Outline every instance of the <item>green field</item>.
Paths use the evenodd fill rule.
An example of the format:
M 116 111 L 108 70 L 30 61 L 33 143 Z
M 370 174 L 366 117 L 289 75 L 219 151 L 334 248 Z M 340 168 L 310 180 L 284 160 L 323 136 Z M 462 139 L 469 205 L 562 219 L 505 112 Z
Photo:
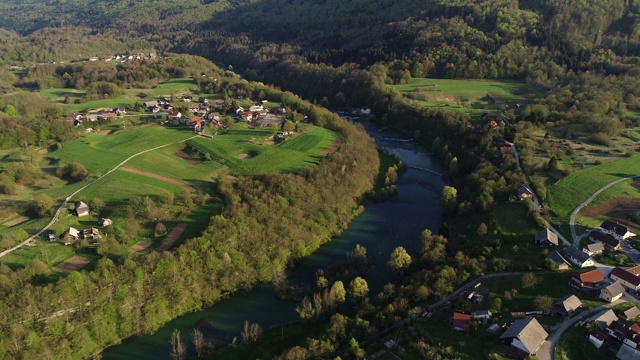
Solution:
M 148 89 L 137 88 L 127 89 L 123 95 L 108 99 L 91 101 L 77 104 L 64 104 L 65 97 L 70 97 L 75 100 L 83 97 L 85 92 L 81 90 L 62 88 L 50 88 L 37 91 L 42 95 L 62 104 L 71 112 L 84 112 L 95 109 L 102 108 L 112 108 L 122 106 L 132 105 L 136 102 L 141 103 L 145 101 L 156 99 L 161 96 L 165 96 L 189 94 L 197 98 L 201 96 L 211 100 L 218 99 L 222 99 L 222 94 L 205 94 L 195 95 L 197 88 L 197 83 L 192 79 L 182 78 L 168 80 Z
M 547 188 L 547 198 L 550 206 L 556 216 L 556 223 L 562 226 L 568 225 L 571 212 L 579 205 L 592 195 L 596 191 L 605 185 L 611 182 L 627 176 L 640 175 L 640 155 L 636 155 L 632 157 L 600 165 L 587 168 L 574 173 L 567 177 L 560 180 Z M 603 193 L 602 199 L 596 198 L 596 203 L 600 203 L 618 197 L 626 191 L 630 191 L 630 184 L 618 184 L 608 192 Z
M 298 171 L 309 165 L 317 163 L 321 159 L 320 153 L 331 145 L 337 138 L 336 134 L 323 128 L 312 126 L 306 126 L 305 132 L 278 144 L 271 144 L 268 139 L 273 135 L 273 131 L 268 129 L 251 129 L 245 124 L 239 123 L 234 125 L 233 129 L 225 134 L 215 136 L 211 139 L 205 138 L 198 138 L 187 141 L 189 144 L 203 152 L 209 153 L 214 161 L 229 167 L 230 173 L 236 175 L 248 175 L 275 172 L 290 173 Z
M 544 95 L 544 91 L 533 86 L 518 82 L 498 81 L 472 80 L 433 79 L 425 78 L 412 78 L 408 84 L 394 85 L 393 87 L 406 96 L 415 97 L 423 106 L 441 108 L 469 113 L 477 121 L 483 113 L 487 112 L 491 115 L 496 115 L 503 105 L 507 105 L 512 108 L 517 104 L 525 105 L 537 97 Z
M 525 270 L 529 269 L 542 268 L 544 265 L 544 260 L 546 256 L 543 249 L 534 244 L 534 235 L 543 229 L 538 227 L 529 214 L 526 205 L 521 202 L 498 204 L 492 211 L 492 216 L 495 223 L 501 234 L 502 246 L 494 251 L 494 255 L 499 258 L 506 259 L 511 265 L 511 267 Z

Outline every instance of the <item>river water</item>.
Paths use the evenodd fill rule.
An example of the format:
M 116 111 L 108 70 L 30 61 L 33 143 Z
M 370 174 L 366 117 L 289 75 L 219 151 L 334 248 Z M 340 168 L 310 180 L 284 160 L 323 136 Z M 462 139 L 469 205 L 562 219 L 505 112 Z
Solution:
M 436 159 L 428 154 L 423 148 L 412 141 L 388 130 L 382 130 L 375 124 L 363 121 L 366 130 L 387 153 L 397 153 L 408 166 L 408 170 L 401 174 L 397 182 L 398 194 L 386 202 L 368 204 L 362 214 L 354 220 L 343 234 L 320 247 L 316 252 L 300 261 L 288 274 L 289 282 L 314 281 L 316 269 L 327 267 L 336 261 L 342 259 L 359 244 L 365 247 L 374 265 L 367 270 L 366 277 L 372 296 L 380 291 L 384 285 L 393 280 L 393 275 L 386 265 L 392 251 L 398 246 L 404 246 L 409 253 L 420 248 L 419 234 L 427 228 L 436 234 L 441 220 L 440 195 L 446 181 L 440 174 L 445 172 Z M 296 302 L 278 300 L 273 286 L 269 284 L 260 284 L 248 291 L 237 293 L 203 310 L 187 314 L 170 322 L 153 334 L 127 338 L 119 345 L 106 349 L 102 355 L 105 360 L 134 359 L 147 359 L 151 360 L 169 358 L 170 350 L 170 336 L 174 329 L 180 330 L 184 339 L 189 340 L 192 329 L 200 326 L 206 338 L 213 336 L 220 342 L 229 343 L 237 335 L 239 340 L 245 319 L 252 323 L 258 323 L 266 330 L 296 321 L 299 317 L 295 310 Z M 189 354 L 193 354 L 193 349 L 189 347 Z

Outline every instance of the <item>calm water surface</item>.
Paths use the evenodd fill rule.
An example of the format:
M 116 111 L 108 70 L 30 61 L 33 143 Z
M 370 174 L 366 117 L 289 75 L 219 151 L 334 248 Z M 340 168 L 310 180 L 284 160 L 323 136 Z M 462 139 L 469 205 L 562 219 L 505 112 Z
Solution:
M 401 158 L 410 168 L 399 177 L 397 184 L 398 194 L 392 199 L 382 203 L 367 205 L 363 214 L 356 218 L 342 235 L 325 244 L 313 254 L 303 259 L 287 275 L 292 283 L 314 281 L 316 269 L 327 267 L 336 261 L 342 259 L 359 244 L 365 247 L 373 262 L 366 275 L 371 295 L 379 292 L 385 284 L 392 280 L 393 276 L 386 266 L 393 248 L 403 246 L 410 252 L 420 247 L 419 234 L 427 228 L 437 233 L 442 213 L 439 202 L 441 192 L 446 180 L 440 174 L 445 170 L 423 148 L 397 134 L 380 129 L 376 124 L 364 122 L 366 130 L 386 152 L 399 154 Z M 216 341 L 223 344 L 230 343 L 236 335 L 240 341 L 240 334 L 245 320 L 260 324 L 264 330 L 297 321 L 298 315 L 295 310 L 297 303 L 290 301 L 282 301 L 277 298 L 273 286 L 269 284 L 259 284 L 249 291 L 237 293 L 204 310 L 184 315 L 168 323 L 154 334 L 137 336 L 126 339 L 119 345 L 106 349 L 103 353 L 103 359 L 147 359 L 151 360 L 169 358 L 170 350 L 169 338 L 174 329 L 179 329 L 186 343 L 191 346 L 188 334 L 196 327 L 200 327 L 206 337 L 215 337 Z M 190 348 L 190 354 L 195 350 Z

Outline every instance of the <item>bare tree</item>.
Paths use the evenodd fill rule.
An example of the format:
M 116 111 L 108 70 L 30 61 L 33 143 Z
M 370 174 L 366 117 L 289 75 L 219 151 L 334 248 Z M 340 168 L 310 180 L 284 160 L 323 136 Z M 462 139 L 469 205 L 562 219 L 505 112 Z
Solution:
M 204 338 L 202 333 L 199 329 L 195 328 L 194 328 L 192 333 L 193 339 L 193 343 L 195 347 L 196 351 L 198 357 L 200 357 L 205 349 Z
M 172 333 L 170 341 L 172 348 L 171 356 L 173 360 L 185 360 L 186 356 L 186 350 L 184 342 L 181 339 L 181 335 L 179 329 L 174 329 L 173 333 Z

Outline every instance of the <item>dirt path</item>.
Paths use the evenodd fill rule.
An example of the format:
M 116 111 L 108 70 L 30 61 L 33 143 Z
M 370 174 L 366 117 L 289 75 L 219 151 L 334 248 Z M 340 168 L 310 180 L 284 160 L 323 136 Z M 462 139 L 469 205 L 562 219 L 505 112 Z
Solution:
M 67 273 L 81 269 L 92 261 L 92 259 L 87 257 L 78 256 L 74 256 L 54 267 L 54 270 L 58 272 Z
M 162 244 L 157 250 L 159 252 L 163 252 L 171 248 L 186 228 L 187 224 L 185 223 L 181 223 L 177 225 L 176 225 L 171 232 L 166 238 L 164 242 Z
M 7 222 L 3 224 L 6 225 L 4 226 L 11 227 L 20 224 L 30 219 L 26 216 L 22 216 Z
M 327 155 L 332 153 L 337 150 L 342 143 L 342 140 L 338 138 L 327 148 L 320 153 L 319 155 L 322 156 L 327 156 Z
M 140 175 L 148 177 L 153 178 L 169 183 L 177 185 L 189 192 L 195 192 L 196 190 L 195 188 L 180 181 L 170 178 L 156 174 L 143 171 L 131 168 L 125 167 L 120 167 L 119 170 Z
M 169 143 L 141 151 L 132 155 L 101 176 L 86 184 L 69 195 L 56 211 L 56 212 L 50 222 L 41 229 L 35 234 L 31 236 L 19 244 L 7 250 L 0 252 L 0 258 L 28 244 L 33 240 L 37 238 L 57 222 L 64 211 L 66 211 L 68 204 L 73 198 L 75 196 L 93 184 L 109 175 L 116 170 L 132 159 L 142 154 L 143 154 L 172 145 L 183 143 L 198 136 L 197 135 L 174 143 Z
M 145 241 L 140 241 L 133 245 L 128 251 L 129 253 L 133 253 L 145 250 L 146 249 L 153 244 L 151 243 L 153 242 Z

